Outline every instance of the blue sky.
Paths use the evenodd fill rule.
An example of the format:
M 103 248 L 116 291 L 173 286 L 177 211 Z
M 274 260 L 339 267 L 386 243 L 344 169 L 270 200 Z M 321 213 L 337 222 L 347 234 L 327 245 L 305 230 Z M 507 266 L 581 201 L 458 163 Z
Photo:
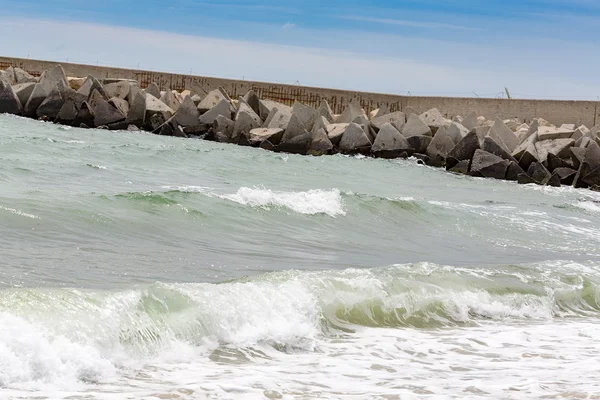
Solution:
M 0 0 L 0 31 L 3 55 L 94 63 L 186 73 L 310 85 L 416 95 L 497 96 L 506 85 L 515 97 L 597 99 L 600 94 L 600 42 L 597 31 L 600 21 L 600 0 L 471 1 L 465 0 L 371 1 L 367 4 L 354 0 L 314 1 L 264 0 L 240 1 L 148 0 L 142 1 Z

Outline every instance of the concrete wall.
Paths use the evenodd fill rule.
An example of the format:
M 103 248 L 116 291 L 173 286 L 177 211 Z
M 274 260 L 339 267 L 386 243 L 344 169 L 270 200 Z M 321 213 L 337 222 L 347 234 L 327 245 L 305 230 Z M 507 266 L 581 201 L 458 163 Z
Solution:
M 223 86 L 233 98 L 244 95 L 250 89 L 254 90 L 260 97 L 275 100 L 290 105 L 296 100 L 317 108 L 322 99 L 327 100 L 335 113 L 340 114 L 351 99 L 356 98 L 367 113 L 385 103 L 393 111 L 403 111 L 409 106 L 420 112 L 436 107 L 448 117 L 459 115 L 465 116 L 473 111 L 490 119 L 497 117 L 506 118 L 519 117 L 527 122 L 536 117 L 541 117 L 554 124 L 572 123 L 585 125 L 591 127 L 600 122 L 600 102 L 586 101 L 535 100 L 520 100 L 473 98 L 427 97 L 404 96 L 340 90 L 217 78 L 97 66 L 60 62 L 68 76 L 81 77 L 92 75 L 98 78 L 116 78 L 137 80 L 143 88 L 155 81 L 162 89 L 171 89 L 180 90 L 189 89 L 194 85 L 199 85 L 207 91 Z M 2 57 L 0 56 L 0 69 L 17 66 L 37 76 L 58 62 Z

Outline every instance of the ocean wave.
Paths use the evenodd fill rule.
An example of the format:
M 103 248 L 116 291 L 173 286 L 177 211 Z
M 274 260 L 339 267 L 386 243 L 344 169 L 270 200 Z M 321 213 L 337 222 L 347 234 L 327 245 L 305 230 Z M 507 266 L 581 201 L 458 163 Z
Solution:
M 248 205 L 252 207 L 268 209 L 271 207 L 282 208 L 286 208 L 298 213 L 307 215 L 324 214 L 334 217 L 346 214 L 342 204 L 341 194 L 338 189 L 328 190 L 321 190 L 317 189 L 313 190 L 294 192 L 275 191 L 268 189 L 241 187 L 235 194 L 229 195 L 219 195 L 219 197 L 225 199 L 244 205 Z
M 239 188 L 237 192 L 232 194 L 221 194 L 210 188 L 199 186 L 165 186 L 164 189 L 188 193 L 200 193 L 209 197 L 215 197 L 237 203 L 241 205 L 268 210 L 272 208 L 280 209 L 284 208 L 301 214 L 310 215 L 324 214 L 333 217 L 346 215 L 343 205 L 340 191 L 336 189 L 327 190 L 315 189 L 304 191 L 279 191 L 263 188 L 256 188 L 243 187 Z
M 555 262 L 536 265 L 486 268 L 459 268 L 425 263 L 374 269 L 310 272 L 286 271 L 217 284 L 158 284 L 117 292 L 96 292 L 71 289 L 9 289 L 0 291 L 0 388 L 25 383 L 37 385 L 56 380 L 68 385 L 74 382 L 92 382 L 109 378 L 127 360 L 151 359 L 175 347 L 187 346 L 207 355 L 221 347 L 250 348 L 265 346 L 280 352 L 318 352 L 320 340 L 353 332 L 364 327 L 405 329 L 410 328 L 437 328 L 478 325 L 493 320 L 546 320 L 569 317 L 600 315 L 600 276 L 595 265 Z

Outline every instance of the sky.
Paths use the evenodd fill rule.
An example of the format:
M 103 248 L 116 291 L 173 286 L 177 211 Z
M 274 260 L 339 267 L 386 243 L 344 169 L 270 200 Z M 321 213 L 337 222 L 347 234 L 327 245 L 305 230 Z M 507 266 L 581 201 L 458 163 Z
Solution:
M 600 0 L 422 0 L 406 1 L 372 0 L 367 4 L 356 0 L 308 1 L 273 0 L 225 1 L 165 0 L 0 0 L 0 55 L 75 62 L 229 78 L 409 95 L 424 95 L 496 97 L 503 96 L 505 86 L 514 98 L 543 98 L 600 100 L 600 42 L 597 28 L 600 22 Z

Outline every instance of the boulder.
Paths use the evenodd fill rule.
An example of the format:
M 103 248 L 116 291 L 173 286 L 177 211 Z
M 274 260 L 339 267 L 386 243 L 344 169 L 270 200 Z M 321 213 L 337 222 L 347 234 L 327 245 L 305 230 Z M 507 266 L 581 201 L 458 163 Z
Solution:
M 397 158 L 403 153 L 407 153 L 407 155 L 411 155 L 414 151 L 407 140 L 390 122 L 381 126 L 381 128 L 372 146 L 372 152 L 376 157 L 387 158 Z
M 59 82 L 51 91 L 44 101 L 39 105 L 36 111 L 36 115 L 39 117 L 44 117 L 48 118 L 52 120 L 56 119 L 61 109 L 64 104 L 65 100 L 62 95 L 66 86 L 63 82 Z
M 370 123 L 366 115 L 362 114 L 360 115 L 352 121 L 352 122 L 362 126 L 364 127 L 368 127 L 370 124 Z M 369 133 L 367 132 L 366 132 L 367 134 Z
M 17 83 L 16 79 L 15 81 L 15 76 L 13 67 L 12 66 L 5 70 L 0 70 L 0 82 L 4 83 L 5 84 L 10 84 L 11 86 Z
M 482 149 L 487 152 L 495 155 L 512 162 L 518 163 L 518 161 L 509 153 L 505 150 L 505 148 L 496 143 L 492 138 L 488 136 L 484 140 L 482 144 Z
M 581 164 L 584 161 L 586 152 L 586 148 L 577 147 L 573 147 L 569 149 L 571 153 L 571 158 L 573 165 L 573 167 L 577 170 L 579 169 Z
M 577 173 L 577 171 L 571 168 L 561 167 L 560 168 L 556 168 L 553 172 L 553 174 L 555 174 L 559 176 L 561 184 L 568 185 L 572 185 L 575 177 Z
M 186 96 L 183 100 L 178 109 L 175 113 L 174 118 L 179 125 L 184 127 L 198 125 L 200 113 L 197 108 L 190 96 Z
M 37 108 L 38 108 L 54 88 L 61 82 L 67 87 L 68 83 L 62 66 L 58 65 L 53 68 L 43 72 L 38 83 L 35 86 L 27 102 L 24 107 L 24 114 L 28 116 L 32 116 L 36 115 Z
M 560 187 L 561 185 L 561 180 L 559 175 L 557 174 L 552 174 L 548 180 L 546 182 L 546 186 L 556 187 Z
M 530 128 L 528 124 L 524 123 L 525 124 L 520 125 L 515 132 L 516 135 L 519 140 L 520 144 L 524 141 L 530 136 L 529 129 Z
M 512 152 L 512 156 L 516 159 L 520 159 L 525 151 L 527 150 L 529 146 L 534 145 L 538 141 L 537 132 L 533 132 Z
M 14 92 L 19 100 L 21 105 L 26 104 L 32 93 L 36 84 L 32 82 L 27 82 L 29 83 L 23 83 L 12 86 L 12 88 Z
M 590 142 L 594 141 L 594 140 L 588 137 L 584 136 L 575 141 L 575 142 L 573 146 L 576 147 L 581 147 L 586 148 Z
M 311 131 L 313 128 L 318 116 L 318 112 L 313 108 L 296 101 L 292 107 L 292 114 L 295 114 L 303 124 L 308 131 Z
M 319 107 L 317 110 L 318 116 L 326 118 L 329 123 L 334 123 L 335 120 L 333 115 L 334 115 L 332 110 L 329 105 L 329 104 L 326 100 L 322 99 L 320 103 Z
M 527 175 L 531 177 L 536 183 L 543 185 L 547 183 L 551 176 L 550 172 L 549 172 L 541 162 L 533 162 L 529 167 L 527 171 Z
M 294 154 L 299 154 L 304 155 L 308 154 L 308 151 L 312 142 L 312 133 L 305 131 L 302 134 L 290 137 L 286 140 L 282 137 L 281 143 L 273 150 L 280 152 L 284 152 Z
M 425 124 L 419 116 L 415 114 L 411 114 L 408 118 L 407 122 L 403 128 L 402 133 L 406 138 L 410 138 L 412 136 L 424 135 L 427 136 L 433 136 L 431 128 Z
M 478 125 L 477 116 L 476 112 L 472 112 L 466 117 L 462 120 L 462 124 L 467 130 L 471 131 L 477 127 Z
M 453 141 L 456 145 L 457 144 L 470 132 L 461 124 L 453 121 L 447 129 L 447 133 Z
M 104 125 L 108 125 L 125 120 L 126 116 L 123 113 L 113 106 L 107 101 L 101 98 L 97 102 L 94 108 L 94 124 L 96 127 Z
M 164 123 L 158 130 L 154 132 L 160 135 L 165 136 L 169 136 L 186 138 L 188 137 L 185 133 L 173 120 L 169 120 Z
M 582 179 L 588 186 L 592 187 L 596 186 L 600 186 L 600 166 L 598 166 L 586 174 Z
M 415 135 L 417 136 L 411 136 L 406 139 L 410 145 L 414 150 L 415 153 L 419 153 L 424 155 L 427 151 L 427 149 L 433 139 L 431 136 Z
M 312 140 L 307 152 L 309 155 L 318 156 L 329 154 L 333 149 L 333 145 L 329 139 L 325 130 L 326 129 L 320 128 L 317 132 L 313 132 L 312 136 Z
M 508 166 L 505 179 L 511 181 L 518 181 L 518 179 L 519 175 L 524 174 L 525 174 L 525 171 L 520 167 L 518 163 L 511 161 Z
M 16 84 L 35 83 L 37 82 L 36 78 L 34 77 L 24 70 L 18 67 L 15 67 L 14 70 L 15 80 Z
M 21 115 L 23 111 L 22 105 L 17 95 L 14 91 L 10 83 L 4 83 L 0 81 L 0 114 L 5 113 L 17 115 Z
M 230 101 L 226 99 L 222 99 L 219 103 L 199 117 L 199 123 L 207 125 L 212 125 L 218 116 L 221 115 L 231 119 L 234 111 L 233 107 Z M 200 109 L 200 107 L 197 108 Z
M 255 128 L 250 131 L 249 136 L 249 141 L 252 145 L 256 145 L 268 140 L 270 142 L 275 145 L 279 144 L 284 133 L 284 130 L 279 128 Z
M 560 128 L 563 129 L 573 130 L 573 132 L 576 128 L 576 125 L 574 124 L 562 124 Z
M 56 122 L 62 124 L 67 125 L 71 125 L 77 117 L 78 111 L 73 96 L 66 99 L 58 114 L 56 118 Z
M 446 163 L 447 168 L 452 168 L 461 161 L 467 160 L 469 164 L 476 150 L 480 149 L 479 139 L 474 131 L 469 133 L 460 141 L 454 147 L 448 154 L 447 158 Z
M 336 146 L 338 145 L 343 135 L 345 130 L 348 128 L 349 124 L 343 123 L 341 124 L 332 124 L 328 125 L 326 129 L 328 137 L 332 143 Z
M 581 138 L 584 137 L 588 136 L 590 133 L 590 129 L 588 129 L 585 125 L 581 125 L 575 130 L 571 136 L 571 138 L 575 140 L 576 141 Z
M 163 115 L 165 121 L 169 119 L 173 116 L 174 112 L 173 110 L 153 95 L 146 93 L 146 103 L 145 107 L 146 109 L 146 113 L 145 118 L 148 119 L 154 115 L 159 113 Z
M 109 98 L 104 89 L 103 86 L 97 79 L 90 75 L 87 78 L 84 83 L 77 91 L 81 96 L 79 98 L 83 101 L 90 101 L 90 99 L 96 90 L 100 94 L 103 99 L 108 100 Z
M 392 113 L 388 113 L 381 115 L 378 114 L 371 122 L 371 124 L 376 131 L 380 130 L 382 126 L 388 123 L 393 124 L 394 128 L 401 132 L 406 124 L 405 114 L 399 111 Z
M 350 123 L 344 131 L 341 139 L 339 143 L 339 150 L 344 153 L 366 153 L 370 152 L 372 144 L 362 128 L 358 125 L 354 123 Z
M 198 109 L 201 114 L 203 114 L 207 112 L 215 107 L 224 100 L 225 100 L 231 103 L 231 99 L 229 97 L 227 93 L 224 89 L 220 87 L 220 88 L 210 91 L 202 101 L 198 105 Z
M 371 120 L 373 120 L 384 116 L 385 115 L 390 114 L 391 112 L 387 104 L 383 103 L 378 109 L 374 110 L 370 113 L 372 116 Z
M 519 184 L 537 184 L 537 182 L 528 175 L 525 173 L 523 173 L 518 175 L 518 179 L 517 179 Z
M 127 115 L 126 122 L 131 125 L 135 125 L 139 127 L 144 126 L 146 117 L 147 109 L 146 111 L 147 97 L 148 95 L 138 88 L 133 95 L 129 100 L 129 111 Z
M 120 81 L 118 82 L 112 83 L 104 85 L 103 87 L 106 94 L 109 99 L 112 98 L 127 99 L 131 89 L 131 83 L 128 81 Z
M 519 164 L 523 170 L 527 170 L 532 163 L 541 161 L 540 159 L 535 146 L 536 145 L 530 144 L 522 153 L 521 157 L 519 159 Z
M 234 121 L 227 117 L 219 114 L 213 123 L 212 128 L 215 140 L 222 143 L 227 143 L 231 142 L 234 126 Z
M 336 123 L 351 123 L 359 116 L 364 114 L 361 108 L 357 103 L 356 99 L 352 99 L 344 111 L 337 119 Z
M 445 126 L 441 126 L 437 131 L 427 149 L 427 155 L 432 159 L 438 159 L 445 160 L 449 154 L 455 146 L 454 142 L 447 133 L 447 130 Z
M 467 175 L 469 171 L 470 161 L 471 160 L 462 160 L 454 165 L 454 166 L 448 169 L 449 173 L 450 172 Z
M 292 116 L 291 108 L 287 107 L 283 108 L 273 108 L 269 114 L 262 127 L 269 128 L 278 128 L 284 130 L 286 130 Z
M 157 99 L 160 99 L 161 95 L 161 92 L 159 86 L 154 82 L 153 82 L 145 89 L 145 93 L 149 95 L 151 95 Z
M 170 108 L 176 113 L 178 110 L 181 104 L 171 90 L 166 90 L 162 96 L 161 95 L 160 100 Z
M 97 103 L 101 100 L 109 101 L 105 98 L 103 96 L 98 90 L 94 89 L 91 94 L 88 100 L 88 104 L 91 108 L 92 112 L 93 112 L 95 108 Z
M 313 127 L 312 132 L 316 134 L 320 129 L 324 129 L 326 133 L 327 131 L 327 126 L 330 125 L 328 120 L 324 117 L 323 116 L 319 116 L 316 121 Z
M 297 114 L 292 114 L 289 122 L 285 130 L 285 132 L 281 140 L 282 143 L 288 142 L 293 138 L 297 136 L 304 135 L 308 130 Z
M 538 127 L 538 137 L 540 141 L 558 139 L 570 139 L 576 129 L 567 129 L 562 127 L 560 128 L 546 126 Z
M 504 123 L 511 131 L 516 132 L 517 128 L 524 122 L 517 118 L 513 118 L 511 119 L 503 120 Z
M 87 127 L 92 127 L 94 124 L 94 118 L 93 114 L 92 109 L 88 102 L 83 102 L 78 106 L 75 104 L 77 108 L 77 115 L 72 125 L 75 126 L 80 126 L 84 125 Z
M 490 153 L 480 150 L 476 150 L 473 157 L 469 174 L 472 176 L 500 179 L 505 179 L 507 170 L 510 162 Z
M 481 142 L 484 140 L 484 139 L 488 134 L 491 128 L 491 126 L 487 125 L 481 125 L 483 126 L 478 126 L 471 131 L 474 131 Z
M 125 116 L 129 115 L 129 103 L 124 99 L 117 97 L 112 97 L 108 102 Z
M 508 153 L 512 153 L 519 145 L 519 140 L 515 134 L 505 125 L 503 121 L 497 118 L 491 128 L 487 135 L 496 141 L 499 145 L 503 146 Z
M 291 107 L 284 104 L 269 100 L 260 100 L 259 107 L 260 105 L 260 111 L 259 115 L 261 119 L 266 121 L 273 110 L 276 109 L 287 113 L 288 111 L 291 117 Z
M 585 158 L 583 162 L 591 166 L 593 169 L 600 166 L 600 147 L 595 141 L 591 141 L 586 148 Z
M 242 135 L 249 137 L 251 130 L 262 127 L 262 121 L 258 115 L 254 111 L 246 102 L 242 100 L 239 104 L 240 104 L 235 120 L 234 128 L 232 136 L 232 140 L 235 142 Z
M 243 99 L 250 107 L 254 112 L 256 114 L 260 117 L 260 100 L 258 96 L 253 90 L 249 90 L 243 97 Z
M 547 169 L 552 173 L 555 169 L 560 168 L 566 167 L 567 168 L 571 168 L 572 164 L 569 162 L 549 152 L 547 158 L 546 163 Z
M 551 140 L 545 140 L 536 142 L 535 146 L 539 157 L 538 160 L 541 162 L 546 162 L 549 152 L 559 157 L 564 158 L 568 157 L 570 153 L 570 149 L 574 144 L 574 139 L 553 139 Z
M 437 132 L 437 130 L 443 126 L 448 125 L 446 120 L 441 113 L 436 107 L 425 112 L 420 115 L 421 120 L 430 128 L 433 133 Z

